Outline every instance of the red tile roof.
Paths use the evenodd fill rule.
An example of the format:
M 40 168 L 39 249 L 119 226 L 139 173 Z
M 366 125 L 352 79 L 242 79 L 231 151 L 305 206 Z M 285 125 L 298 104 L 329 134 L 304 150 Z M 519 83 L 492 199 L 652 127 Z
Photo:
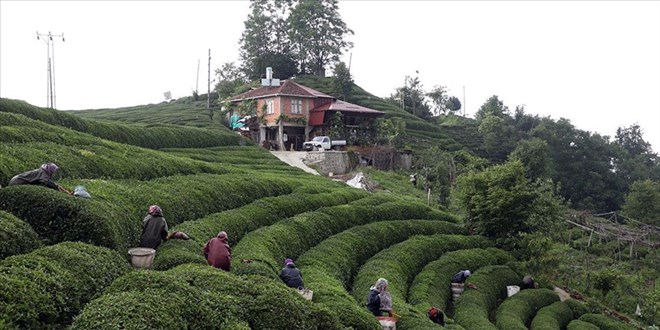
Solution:
M 275 96 L 283 96 L 281 95 L 314 98 L 334 98 L 331 96 L 320 92 L 305 86 L 303 86 L 290 80 L 284 80 L 280 86 L 263 86 L 259 88 L 242 93 L 231 98 L 230 101 L 239 101 Z

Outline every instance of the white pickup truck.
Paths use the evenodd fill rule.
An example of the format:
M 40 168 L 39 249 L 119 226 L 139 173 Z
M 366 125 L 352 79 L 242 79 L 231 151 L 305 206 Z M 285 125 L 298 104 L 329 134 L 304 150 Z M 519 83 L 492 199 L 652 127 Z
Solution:
M 327 136 L 316 136 L 310 141 L 304 143 L 302 148 L 306 151 L 319 150 L 327 150 L 334 149 L 336 150 L 343 146 L 346 146 L 346 140 L 333 140 Z

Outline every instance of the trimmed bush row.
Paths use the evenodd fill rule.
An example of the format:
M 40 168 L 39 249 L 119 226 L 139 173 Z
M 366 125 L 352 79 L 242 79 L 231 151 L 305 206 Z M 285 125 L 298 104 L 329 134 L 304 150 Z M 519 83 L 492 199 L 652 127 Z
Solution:
M 531 330 L 556 330 L 565 329 L 571 321 L 578 318 L 587 312 L 587 308 L 580 302 L 571 299 L 561 302 L 555 302 L 548 306 L 541 308 L 533 319 L 531 325 Z
M 444 311 L 447 310 L 447 304 L 451 298 L 451 277 L 457 272 L 463 269 L 471 269 L 475 270 L 490 265 L 504 264 L 515 260 L 508 252 L 495 248 L 488 248 L 486 249 L 471 249 L 455 251 L 444 254 L 439 259 L 428 264 L 423 269 L 415 278 L 410 287 L 407 301 L 420 309 L 425 310 L 431 306 L 434 306 Z
M 29 252 L 37 248 L 41 247 L 42 244 L 36 233 L 28 223 L 16 217 L 9 213 L 0 210 L 0 259 L 17 254 L 21 254 Z
M 235 329 L 234 325 L 250 329 L 339 329 L 338 320 L 326 311 L 305 300 L 295 291 L 284 286 L 279 280 L 275 281 L 259 276 L 242 277 L 207 266 L 195 265 L 182 265 L 165 272 L 149 271 L 136 271 L 119 278 L 108 288 L 104 294 L 87 305 L 81 314 L 75 319 L 71 329 L 125 328 L 133 329 Z
M 379 325 L 375 321 L 372 315 L 356 303 L 355 299 L 346 291 L 360 266 L 369 258 L 381 250 L 404 240 L 413 235 L 424 234 L 454 234 L 463 232 L 462 226 L 435 220 L 399 220 L 397 221 L 383 221 L 354 227 L 325 240 L 302 255 L 296 262 L 304 276 L 306 287 L 314 290 L 314 302 L 322 305 L 336 312 L 344 326 L 359 329 L 378 329 Z
M 549 289 L 541 288 L 533 289 L 523 290 L 510 297 L 506 298 L 499 306 L 497 310 L 496 323 L 498 329 L 505 330 L 513 330 L 517 329 L 528 330 L 527 324 L 532 321 L 538 310 L 555 302 L 559 302 L 559 297 L 555 292 Z
M 390 247 L 378 253 L 362 266 L 355 278 L 352 288 L 352 295 L 361 307 L 366 304 L 366 298 L 370 288 L 378 278 L 383 277 L 389 281 L 389 290 L 392 295 L 395 312 L 403 316 L 396 328 L 409 329 L 412 324 L 406 326 L 406 319 L 411 321 L 415 319 L 415 328 L 425 323 L 429 326 L 433 325 L 426 315 L 425 311 L 419 310 L 405 303 L 409 285 L 417 274 L 426 264 L 447 252 L 472 247 L 487 247 L 492 243 L 481 236 L 434 235 L 430 236 L 415 236 L 403 242 Z
M 354 226 L 385 220 L 402 219 L 435 219 L 456 222 L 454 217 L 446 213 L 431 209 L 423 203 L 409 199 L 400 199 L 396 202 L 376 203 L 380 198 L 376 197 L 373 204 L 368 206 L 358 206 L 349 204 L 324 208 L 297 216 L 268 227 L 263 227 L 245 236 L 234 249 L 235 261 L 232 267 L 239 274 L 260 274 L 277 278 L 283 258 L 296 258 L 310 248 L 318 244 L 328 237 Z M 240 259 L 252 259 L 258 262 L 245 264 L 239 263 Z M 360 201 L 363 205 L 369 205 L 370 196 Z
M 295 192 L 288 195 L 262 198 L 242 207 L 210 215 L 204 218 L 192 221 L 187 221 L 171 229 L 175 231 L 182 231 L 189 235 L 191 239 L 186 241 L 178 240 L 167 241 L 159 248 L 159 252 L 155 257 L 153 268 L 157 270 L 165 270 L 184 263 L 192 263 L 207 264 L 201 252 L 203 246 L 208 239 L 216 236 L 219 231 L 223 230 L 228 233 L 230 246 L 236 244 L 246 234 L 261 227 L 271 225 L 279 220 L 322 207 L 344 204 L 354 200 L 358 200 L 367 196 L 367 192 L 348 187 L 339 187 L 327 192 L 319 193 L 305 191 L 301 193 Z
M 70 323 L 71 319 L 98 293 L 106 287 L 116 278 L 129 271 L 131 267 L 118 252 L 105 248 L 77 242 L 66 242 L 42 248 L 27 254 L 12 256 L 0 261 L 0 323 L 10 328 L 28 328 L 32 329 L 61 328 Z
M 93 196 L 91 200 L 79 199 L 46 188 L 34 186 L 15 186 L 0 189 L 0 208 L 7 211 L 28 222 L 40 236 L 50 244 L 67 240 L 88 242 L 125 251 L 128 247 L 137 245 L 141 231 L 142 220 L 145 215 L 148 205 L 157 204 L 163 208 L 169 226 L 174 226 L 186 220 L 195 219 L 217 212 L 238 207 L 262 197 L 287 194 L 291 192 L 296 185 L 300 185 L 300 180 L 280 179 L 264 175 L 220 175 L 202 174 L 191 176 L 176 176 L 147 181 L 128 180 L 122 181 L 83 181 Z
M 62 112 L 52 109 L 38 108 L 23 101 L 0 98 L 0 112 L 8 112 L 21 114 L 30 118 L 48 123 L 52 125 L 61 126 L 109 140 L 153 149 L 168 148 L 183 148 L 192 147 L 199 148 L 228 145 L 251 144 L 248 140 L 224 128 L 219 128 L 214 130 L 163 124 L 151 125 L 121 124 L 79 118 L 71 113 Z
M 498 329 L 495 325 L 489 321 L 490 312 L 497 308 L 498 300 L 507 296 L 506 287 L 512 284 L 518 284 L 520 280 L 521 276 L 512 270 L 507 266 L 495 265 L 493 266 L 488 266 L 478 269 L 470 278 L 468 282 L 474 283 L 479 289 L 466 289 L 455 304 L 454 321 L 466 329 Z
M 566 329 L 569 330 L 599 330 L 601 329 L 597 326 L 591 323 L 579 320 L 572 320 L 568 325 Z
M 594 314 L 588 313 L 583 315 L 578 319 L 581 321 L 587 322 L 595 325 L 602 330 L 633 330 L 636 328 L 602 314 Z

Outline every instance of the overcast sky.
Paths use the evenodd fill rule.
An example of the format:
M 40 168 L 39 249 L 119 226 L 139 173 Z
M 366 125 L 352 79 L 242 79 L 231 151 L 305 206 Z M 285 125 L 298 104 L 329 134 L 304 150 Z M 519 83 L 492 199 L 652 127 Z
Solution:
M 340 15 L 355 34 L 349 38 L 355 47 L 342 58 L 349 63 L 356 83 L 374 95 L 386 97 L 403 84 L 405 75 L 418 75 L 427 91 L 437 84 L 448 87 L 450 93 L 463 101 L 465 88 L 466 114 L 471 117 L 491 95 L 498 95 L 511 110 L 524 103 L 527 113 L 569 119 L 577 128 L 613 137 L 618 127 L 639 123 L 656 153 L 660 150 L 660 1 L 456 1 L 339 1 Z M 212 53 L 211 72 L 225 62 L 238 61 L 238 43 L 249 9 L 249 1 L 108 1 L 0 1 L 0 96 L 25 100 L 37 106 L 47 106 L 47 44 L 36 38 L 36 33 L 64 34 L 65 41 L 55 37 L 55 84 L 57 108 L 67 110 L 122 107 L 161 102 L 165 91 L 170 91 L 174 98 L 191 95 L 198 81 L 200 93 L 206 93 L 208 50 Z

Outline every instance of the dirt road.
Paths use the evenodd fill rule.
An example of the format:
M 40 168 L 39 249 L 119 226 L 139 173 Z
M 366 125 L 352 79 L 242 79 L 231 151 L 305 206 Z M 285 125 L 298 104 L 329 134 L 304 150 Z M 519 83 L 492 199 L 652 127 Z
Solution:
M 270 152 L 284 162 L 288 163 L 289 165 L 300 168 L 309 173 L 317 175 L 321 175 L 317 171 L 307 166 L 302 162 L 306 155 L 306 152 L 302 151 L 272 151 Z

